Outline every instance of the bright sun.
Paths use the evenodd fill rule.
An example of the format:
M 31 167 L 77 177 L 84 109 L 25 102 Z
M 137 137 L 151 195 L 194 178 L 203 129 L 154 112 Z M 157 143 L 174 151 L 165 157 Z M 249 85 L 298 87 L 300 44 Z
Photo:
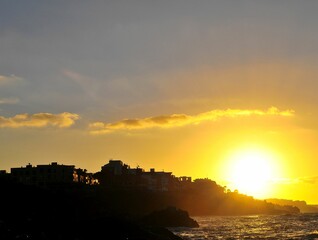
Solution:
M 270 189 L 270 182 L 276 177 L 277 169 L 274 159 L 273 155 L 267 152 L 263 151 L 259 149 L 246 149 L 237 152 L 230 157 L 230 162 L 227 168 L 228 181 L 230 182 L 231 187 L 237 189 L 241 193 L 247 194 L 259 198 L 264 198 L 268 193 Z

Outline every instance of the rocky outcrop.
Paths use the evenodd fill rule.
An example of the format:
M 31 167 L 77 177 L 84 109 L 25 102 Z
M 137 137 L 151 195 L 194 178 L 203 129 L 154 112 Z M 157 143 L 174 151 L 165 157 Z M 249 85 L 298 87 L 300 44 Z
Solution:
M 195 227 L 199 227 L 198 223 L 193 219 L 189 217 L 189 216 L 188 212 L 174 207 L 169 207 L 167 208 L 159 211 L 155 211 L 148 215 L 143 218 L 143 222 L 148 225 L 164 227 L 189 227 L 193 228 Z

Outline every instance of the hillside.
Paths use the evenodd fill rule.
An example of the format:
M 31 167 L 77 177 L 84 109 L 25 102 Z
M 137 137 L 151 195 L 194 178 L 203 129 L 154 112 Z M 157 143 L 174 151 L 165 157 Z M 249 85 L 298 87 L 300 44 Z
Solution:
M 300 212 L 305 213 L 318 213 L 318 206 L 316 205 L 309 205 L 305 202 L 307 201 L 298 201 L 282 199 L 266 199 L 266 201 L 274 204 L 283 205 L 281 206 L 287 205 L 294 206 L 298 208 L 299 208 Z

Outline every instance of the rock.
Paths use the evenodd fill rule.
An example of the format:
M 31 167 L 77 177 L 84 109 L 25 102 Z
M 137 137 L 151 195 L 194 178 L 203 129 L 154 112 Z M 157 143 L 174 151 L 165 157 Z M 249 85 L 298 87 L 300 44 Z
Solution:
M 188 212 L 174 207 L 169 207 L 167 208 L 159 211 L 155 211 L 146 216 L 141 220 L 146 224 L 154 226 L 167 227 L 191 227 L 189 228 L 199 227 L 198 223 L 193 219 L 189 217 L 189 216 Z

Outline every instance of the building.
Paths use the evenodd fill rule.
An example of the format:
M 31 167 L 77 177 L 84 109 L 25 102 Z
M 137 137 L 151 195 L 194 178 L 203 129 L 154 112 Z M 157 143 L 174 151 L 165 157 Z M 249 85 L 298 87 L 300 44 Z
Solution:
M 125 168 L 129 167 L 128 166 L 123 164 L 124 163 L 120 160 L 110 160 L 108 164 L 105 164 L 105 165 L 101 167 L 101 171 L 108 174 L 113 175 L 122 175 Z
M 87 184 L 91 184 L 93 181 L 92 176 L 90 179 L 90 175 L 86 173 L 86 170 L 79 169 L 75 169 L 75 165 L 60 165 L 55 162 L 50 163 L 52 164 L 46 165 L 41 165 L 33 166 L 29 164 L 25 167 L 15 168 L 11 168 L 11 177 L 15 180 L 21 183 L 29 185 L 35 185 L 44 187 L 60 185 L 65 185 L 74 183 L 74 182 Z
M 147 190 L 154 191 L 158 191 L 162 192 L 165 191 L 174 190 L 176 181 L 175 182 L 176 179 L 172 174 L 171 172 L 163 172 L 165 171 L 156 172 L 154 168 L 151 168 L 149 172 L 144 172 L 141 176 L 145 183 L 145 187 Z
M 177 180 L 177 184 L 178 190 L 185 190 L 190 188 L 192 183 L 192 178 L 190 177 L 184 176 L 180 176 L 182 177 L 178 177 Z
M 185 185 L 190 181 L 191 183 L 191 178 L 186 177 L 179 179 L 172 175 L 172 172 L 166 172 L 162 171 L 156 172 L 154 168 L 151 168 L 149 172 L 139 167 L 135 168 L 130 168 L 130 166 L 124 163 L 120 160 L 110 160 L 109 163 L 101 167 L 101 171 L 95 175 L 99 180 L 101 185 L 105 187 L 111 188 L 130 189 L 139 189 L 153 191 L 157 192 L 170 191 L 176 190 L 180 189 L 180 184 Z
M 5 171 L 7 170 L 0 170 L 0 179 L 8 179 L 9 178 L 9 174 Z
M 132 169 L 127 165 L 125 164 L 120 160 L 110 160 L 109 163 L 101 167 L 101 171 L 95 174 L 95 176 L 99 181 L 102 186 L 112 188 L 123 188 L 128 189 L 133 188 L 135 189 L 142 186 L 142 184 L 140 176 L 143 171 L 144 170 L 140 168 Z

